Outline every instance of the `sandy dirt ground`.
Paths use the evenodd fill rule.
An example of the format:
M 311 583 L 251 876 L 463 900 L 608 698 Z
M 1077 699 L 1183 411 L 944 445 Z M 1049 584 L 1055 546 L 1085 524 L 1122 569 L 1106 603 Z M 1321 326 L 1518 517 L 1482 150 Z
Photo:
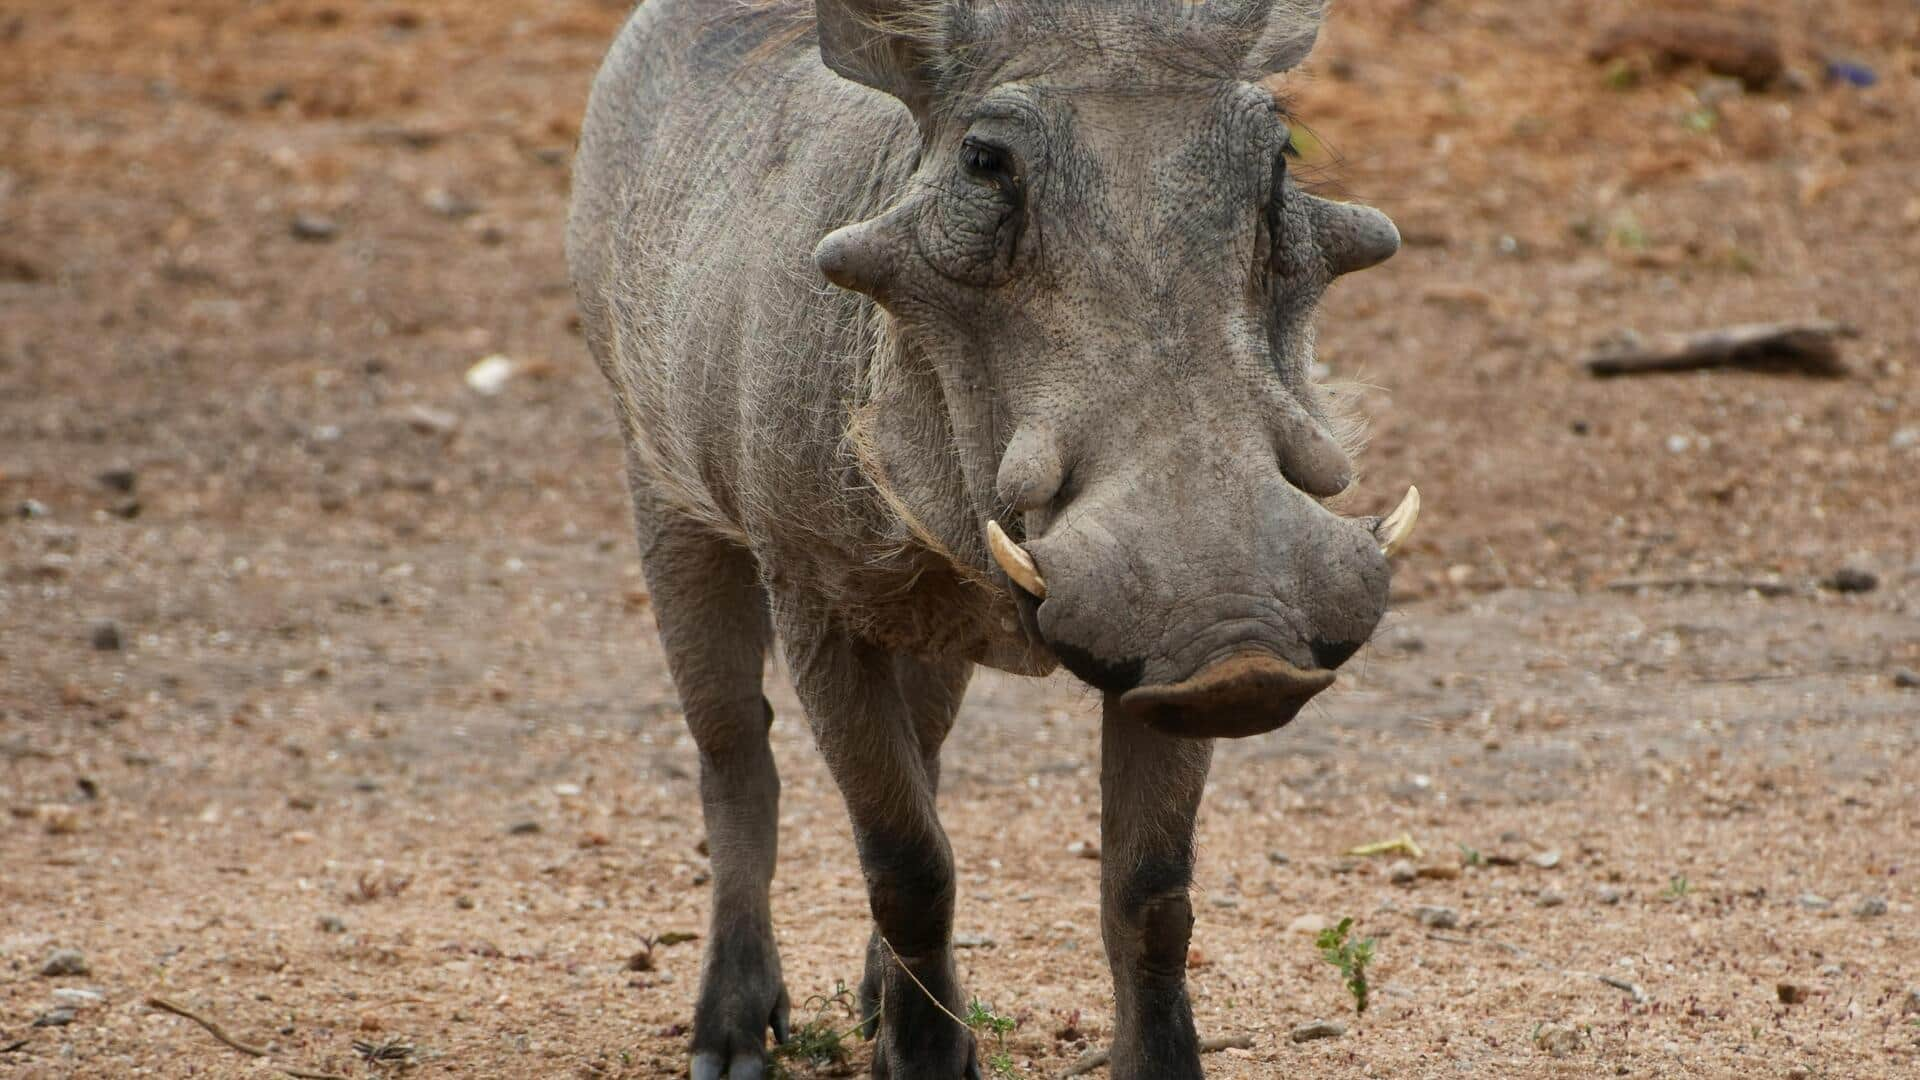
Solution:
M 9 1 L 0 23 L 0 1076 L 266 1076 L 282 1065 L 342 1075 L 682 1076 L 702 943 L 644 944 L 704 930 L 707 895 L 693 753 L 665 674 L 629 533 L 610 409 L 573 324 L 560 251 L 568 162 L 587 83 L 625 8 L 615 1 Z M 1429 508 L 1396 584 L 1396 613 L 1332 694 L 1283 733 L 1222 747 L 1204 812 L 1191 988 L 1202 1033 L 1248 1035 L 1251 1047 L 1210 1056 L 1211 1076 L 1899 1077 L 1920 1075 L 1920 689 L 1920 511 L 1920 10 L 1905 0 L 1765 4 L 1790 69 L 1784 86 L 1749 91 L 1698 70 L 1588 59 L 1606 23 L 1646 2 L 1344 0 L 1296 92 L 1322 181 L 1392 212 L 1409 242 L 1395 263 L 1337 288 L 1322 322 L 1328 368 L 1364 380 L 1374 434 L 1354 512 L 1376 512 L 1417 481 Z M 1095 710 L 1073 683 L 980 676 L 950 746 L 942 804 L 960 867 L 960 963 L 969 990 L 1020 1022 L 1005 1044 L 1018 1076 L 1055 1076 L 1109 1033 L 1110 1001 L 1098 916 Z M 774 743 L 785 781 L 775 919 L 795 1000 L 855 979 L 867 931 L 864 895 L 837 797 L 776 668 Z M 1598 381 L 1578 361 L 1613 334 L 1820 315 L 1857 325 L 1839 379 L 1739 371 Z M 1377 944 L 1372 1007 L 1361 1017 L 1301 926 L 1349 915 Z M 1405 833 L 1426 850 L 1412 884 L 1350 847 Z M 271 1054 L 254 1060 L 146 1001 L 160 994 Z M 475 394 L 462 373 L 495 352 L 518 365 L 498 395 Z M 1341 1020 L 1344 1036 L 1295 1044 L 1288 1032 L 1310 1019 Z M 1871 87 L 1828 79 L 1832 61 L 1873 73 Z

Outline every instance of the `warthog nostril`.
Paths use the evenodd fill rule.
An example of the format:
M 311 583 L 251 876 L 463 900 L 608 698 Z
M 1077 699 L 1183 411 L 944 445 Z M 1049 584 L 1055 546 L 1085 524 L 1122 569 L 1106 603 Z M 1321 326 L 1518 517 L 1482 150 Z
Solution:
M 1321 668 L 1330 670 L 1337 668 L 1354 655 L 1365 642 L 1359 641 L 1346 642 L 1317 639 L 1310 642 L 1309 646 L 1315 662 Z
M 1181 682 L 1138 687 L 1122 695 L 1119 705 L 1124 711 L 1169 734 L 1192 737 L 1242 737 L 1271 731 L 1289 722 L 1306 702 L 1335 681 L 1331 670 L 1304 670 L 1270 654 L 1248 651 L 1217 662 Z

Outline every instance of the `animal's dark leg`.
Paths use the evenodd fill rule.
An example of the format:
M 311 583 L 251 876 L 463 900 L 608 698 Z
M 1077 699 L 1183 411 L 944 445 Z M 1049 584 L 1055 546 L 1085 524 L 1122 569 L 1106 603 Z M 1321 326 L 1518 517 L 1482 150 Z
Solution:
M 972 673 L 971 662 L 931 663 L 910 657 L 898 657 L 895 666 L 904 704 L 911 715 L 922 765 L 931 793 L 938 795 L 941 749 L 959 708 Z M 876 925 L 870 940 L 859 998 L 864 1034 L 869 1039 L 876 1037 L 882 992 L 887 970 L 892 964 Z
M 685 717 L 699 751 L 701 800 L 713 870 L 712 910 L 693 1028 L 692 1080 L 758 1080 L 766 1075 L 766 1035 L 770 1025 L 777 1040 L 786 1038 L 789 1006 L 771 924 L 769 892 L 776 861 L 779 782 L 767 737 L 773 713 L 761 694 L 764 657 L 772 635 L 768 604 L 750 553 L 700 527 L 678 519 L 653 517 L 637 496 L 644 567 L 661 636 Z
M 972 1035 L 948 1013 L 961 1014 L 964 1005 L 950 948 L 955 885 L 951 850 L 936 813 L 933 777 L 918 728 L 925 708 L 918 697 L 930 684 L 889 653 L 849 637 L 817 619 L 782 614 L 781 626 L 796 684 L 811 721 L 817 743 L 846 801 L 875 922 L 878 950 L 869 954 L 877 985 L 873 1005 L 880 1014 L 872 1073 L 888 1080 L 960 1080 L 979 1076 Z M 933 681 L 950 686 L 956 701 L 962 680 L 950 670 Z
M 1110 698 L 1103 712 L 1102 763 L 1102 932 L 1115 985 L 1116 1015 L 1111 1064 L 1112 1080 L 1197 1080 L 1203 1076 L 1184 976 L 1193 917 L 1188 893 L 1192 878 L 1195 818 L 1210 764 L 1212 741 L 1169 737 L 1123 715 Z

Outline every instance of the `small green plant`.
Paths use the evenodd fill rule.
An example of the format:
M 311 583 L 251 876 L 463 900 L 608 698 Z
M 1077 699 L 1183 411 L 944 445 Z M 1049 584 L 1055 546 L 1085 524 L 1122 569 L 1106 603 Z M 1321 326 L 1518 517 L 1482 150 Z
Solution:
M 1367 978 L 1366 970 L 1374 955 L 1375 940 L 1371 938 L 1352 940 L 1350 934 L 1354 921 L 1351 917 L 1345 917 L 1337 926 L 1323 930 L 1316 938 L 1316 945 L 1323 959 L 1339 969 L 1346 980 L 1346 986 L 1354 999 L 1357 1013 L 1364 1013 L 1368 1007 L 1370 987 Z
M 775 1080 L 782 1080 L 790 1075 L 788 1065 L 804 1065 L 815 1068 L 843 1065 L 849 1054 L 846 1041 L 859 1032 L 869 1018 L 860 1018 L 853 992 L 843 981 L 837 981 L 831 994 L 812 996 L 803 1003 L 801 1012 L 812 1012 L 810 1018 L 791 1031 L 786 1041 L 774 1047 L 772 1054 L 772 1075 Z M 843 1030 L 833 1013 L 841 1013 L 855 1021 Z
M 970 1003 L 963 1020 L 966 1026 L 982 1034 L 992 1034 L 995 1049 L 983 1059 L 987 1073 L 996 1080 L 1009 1080 L 1017 1075 L 1010 1052 L 1006 1049 L 1005 1039 L 1019 1024 L 1014 1018 L 996 1013 L 991 1006 L 975 998 Z
M 1669 884 L 1664 894 L 1669 900 L 1679 900 L 1690 894 L 1692 890 L 1691 884 L 1687 877 L 1680 875 L 1675 875 L 1670 878 Z
M 1480 851 L 1470 846 L 1463 844 L 1459 844 L 1463 859 L 1464 865 L 1470 867 L 1480 867 L 1483 863 L 1483 857 Z

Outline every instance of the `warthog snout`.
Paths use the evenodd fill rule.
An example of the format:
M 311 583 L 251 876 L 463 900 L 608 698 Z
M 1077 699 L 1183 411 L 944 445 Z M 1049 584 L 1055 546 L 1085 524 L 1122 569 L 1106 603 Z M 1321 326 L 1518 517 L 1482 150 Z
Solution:
M 1170 734 L 1195 737 L 1241 737 L 1269 732 L 1291 720 L 1309 699 L 1335 682 L 1332 670 L 1304 670 L 1270 654 L 1251 652 L 1230 656 L 1177 683 L 1135 687 L 1119 698 L 1123 710 Z
M 1409 536 L 1420 505 L 1415 489 L 1384 518 L 1343 518 L 1272 475 L 1234 485 L 1240 497 L 1195 507 L 1199 484 L 1134 475 L 1124 483 L 1099 485 L 1061 509 L 1029 515 L 1041 534 L 1030 544 L 1019 544 L 995 521 L 986 525 L 989 548 L 1008 579 L 1026 597 L 1031 623 L 1066 668 L 1116 700 L 1122 710 L 1169 734 L 1201 738 L 1242 737 L 1270 732 L 1292 720 L 1310 699 L 1335 683 L 1335 672 L 1371 635 L 1386 606 L 1390 556 Z

